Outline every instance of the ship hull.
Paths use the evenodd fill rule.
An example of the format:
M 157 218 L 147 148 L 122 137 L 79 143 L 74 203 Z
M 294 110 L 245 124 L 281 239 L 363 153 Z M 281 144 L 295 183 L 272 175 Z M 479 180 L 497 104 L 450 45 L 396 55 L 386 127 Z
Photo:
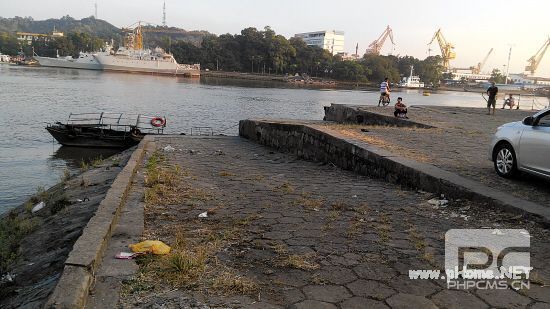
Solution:
M 81 127 L 76 129 L 70 126 L 52 126 L 45 129 L 61 144 L 65 146 L 95 148 L 114 148 L 125 149 L 137 145 L 144 136 L 132 136 L 128 133 L 112 130 L 108 130 L 102 129 Z
M 177 75 L 191 77 L 200 77 L 200 68 L 190 65 L 179 65 L 174 62 L 149 60 L 131 59 L 124 57 L 98 55 L 95 57 L 105 71 L 149 74 L 160 75 Z
M 77 69 L 98 70 L 102 70 L 102 67 L 100 63 L 92 57 L 91 57 L 85 61 L 71 61 L 64 59 L 52 58 L 35 56 L 34 58 L 39 62 L 41 66 L 48 67 L 68 68 Z

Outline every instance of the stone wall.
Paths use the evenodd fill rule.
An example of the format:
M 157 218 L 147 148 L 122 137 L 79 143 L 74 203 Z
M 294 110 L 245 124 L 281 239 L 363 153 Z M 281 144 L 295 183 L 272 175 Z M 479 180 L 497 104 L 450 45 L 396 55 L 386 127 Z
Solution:
M 331 104 L 331 106 L 324 107 L 325 115 L 324 120 L 328 121 L 332 121 L 340 123 L 349 123 L 371 125 L 396 126 L 407 127 L 430 128 L 434 127 L 432 126 L 408 120 L 371 112 L 361 109 L 360 106 L 351 106 L 340 104 Z

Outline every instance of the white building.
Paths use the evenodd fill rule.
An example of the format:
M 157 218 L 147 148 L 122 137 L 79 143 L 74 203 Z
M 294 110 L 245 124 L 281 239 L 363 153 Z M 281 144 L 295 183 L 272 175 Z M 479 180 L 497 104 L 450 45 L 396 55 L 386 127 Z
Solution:
M 10 62 L 10 57 L 9 55 L 5 55 L 1 53 L 0 54 L 0 62 Z
M 492 76 L 489 74 L 480 74 L 482 73 L 477 74 L 473 73 L 471 69 L 467 69 L 453 68 L 450 73 L 452 74 L 452 80 L 461 81 L 463 78 L 469 81 L 472 81 L 481 82 L 489 80 Z
M 536 77 L 528 76 L 524 74 L 510 74 L 509 78 L 511 79 L 514 84 L 521 84 L 527 86 L 531 85 L 544 86 L 550 86 L 550 78 Z
M 325 31 L 311 32 L 295 34 L 295 38 L 296 37 L 302 38 L 307 45 L 312 46 L 317 46 L 329 51 L 334 55 L 344 53 L 344 32 L 342 31 L 330 30 L 332 31 Z

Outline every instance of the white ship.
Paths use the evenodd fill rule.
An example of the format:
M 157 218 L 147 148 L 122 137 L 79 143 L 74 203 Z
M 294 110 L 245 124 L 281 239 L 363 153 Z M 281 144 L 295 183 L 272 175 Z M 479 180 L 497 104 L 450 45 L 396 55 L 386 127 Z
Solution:
M 414 76 L 413 73 L 413 66 L 411 66 L 410 76 L 408 77 L 404 77 L 402 81 L 400 82 L 398 86 L 400 87 L 407 88 L 424 88 L 425 85 L 420 80 L 419 76 Z
M 97 70 L 101 70 L 102 68 L 101 64 L 95 59 L 93 54 L 89 53 L 83 53 L 81 52 L 78 58 L 73 58 L 72 56 L 60 57 L 55 58 L 47 57 L 33 56 L 39 62 L 41 66 L 50 67 L 70 68 L 79 69 Z
M 167 53 L 162 49 L 157 47 L 153 50 L 143 48 L 141 26 L 138 22 L 138 26 L 128 34 L 125 46 L 118 49 L 115 53 L 107 54 L 100 54 L 94 55 L 95 59 L 99 62 L 103 69 L 107 71 L 132 72 L 137 73 L 161 74 L 170 75 L 181 75 L 191 77 L 200 77 L 200 64 L 178 64 L 172 54 Z

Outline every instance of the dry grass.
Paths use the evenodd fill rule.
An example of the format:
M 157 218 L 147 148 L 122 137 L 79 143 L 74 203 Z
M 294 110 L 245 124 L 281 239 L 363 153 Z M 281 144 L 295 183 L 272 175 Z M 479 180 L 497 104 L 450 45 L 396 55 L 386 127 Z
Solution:
M 340 201 L 336 201 L 331 204 L 331 208 L 334 210 L 339 211 L 343 211 L 347 209 L 347 206 L 344 202 Z
M 222 171 L 218 174 L 222 177 L 229 177 L 236 176 L 236 174 L 230 172 L 224 171 Z
M 317 209 L 317 210 L 321 209 L 325 202 L 323 199 L 318 199 L 306 197 L 301 197 L 294 201 L 294 205 L 299 205 L 305 208 L 306 209 L 312 210 Z
M 259 288 L 258 284 L 252 280 L 243 276 L 241 276 L 229 271 L 225 271 L 215 278 L 212 285 L 212 288 L 223 293 L 227 295 L 238 294 L 251 294 L 256 292 Z
M 282 184 L 278 186 L 277 186 L 272 190 L 275 191 L 280 191 L 288 194 L 289 193 L 293 193 L 295 190 L 293 186 L 289 183 L 286 182 Z
M 410 236 L 412 242 L 421 255 L 421 258 L 425 261 L 432 265 L 435 265 L 435 259 L 433 255 L 428 249 L 427 244 L 423 236 L 419 233 L 414 225 L 410 224 L 409 223 L 409 227 L 408 232 Z
M 347 230 L 346 235 L 349 238 L 355 237 L 359 235 L 360 234 L 365 223 L 358 218 L 354 218 L 350 223 L 350 224 Z
M 303 254 L 301 255 L 295 254 L 293 255 L 288 255 L 284 257 L 280 263 L 281 266 L 286 267 L 309 271 L 320 269 L 320 265 L 315 261 L 315 254 Z
M 381 213 L 380 218 L 381 223 L 376 225 L 375 228 L 379 236 L 382 243 L 389 241 L 390 237 L 391 226 L 390 221 L 388 214 L 382 214 Z

